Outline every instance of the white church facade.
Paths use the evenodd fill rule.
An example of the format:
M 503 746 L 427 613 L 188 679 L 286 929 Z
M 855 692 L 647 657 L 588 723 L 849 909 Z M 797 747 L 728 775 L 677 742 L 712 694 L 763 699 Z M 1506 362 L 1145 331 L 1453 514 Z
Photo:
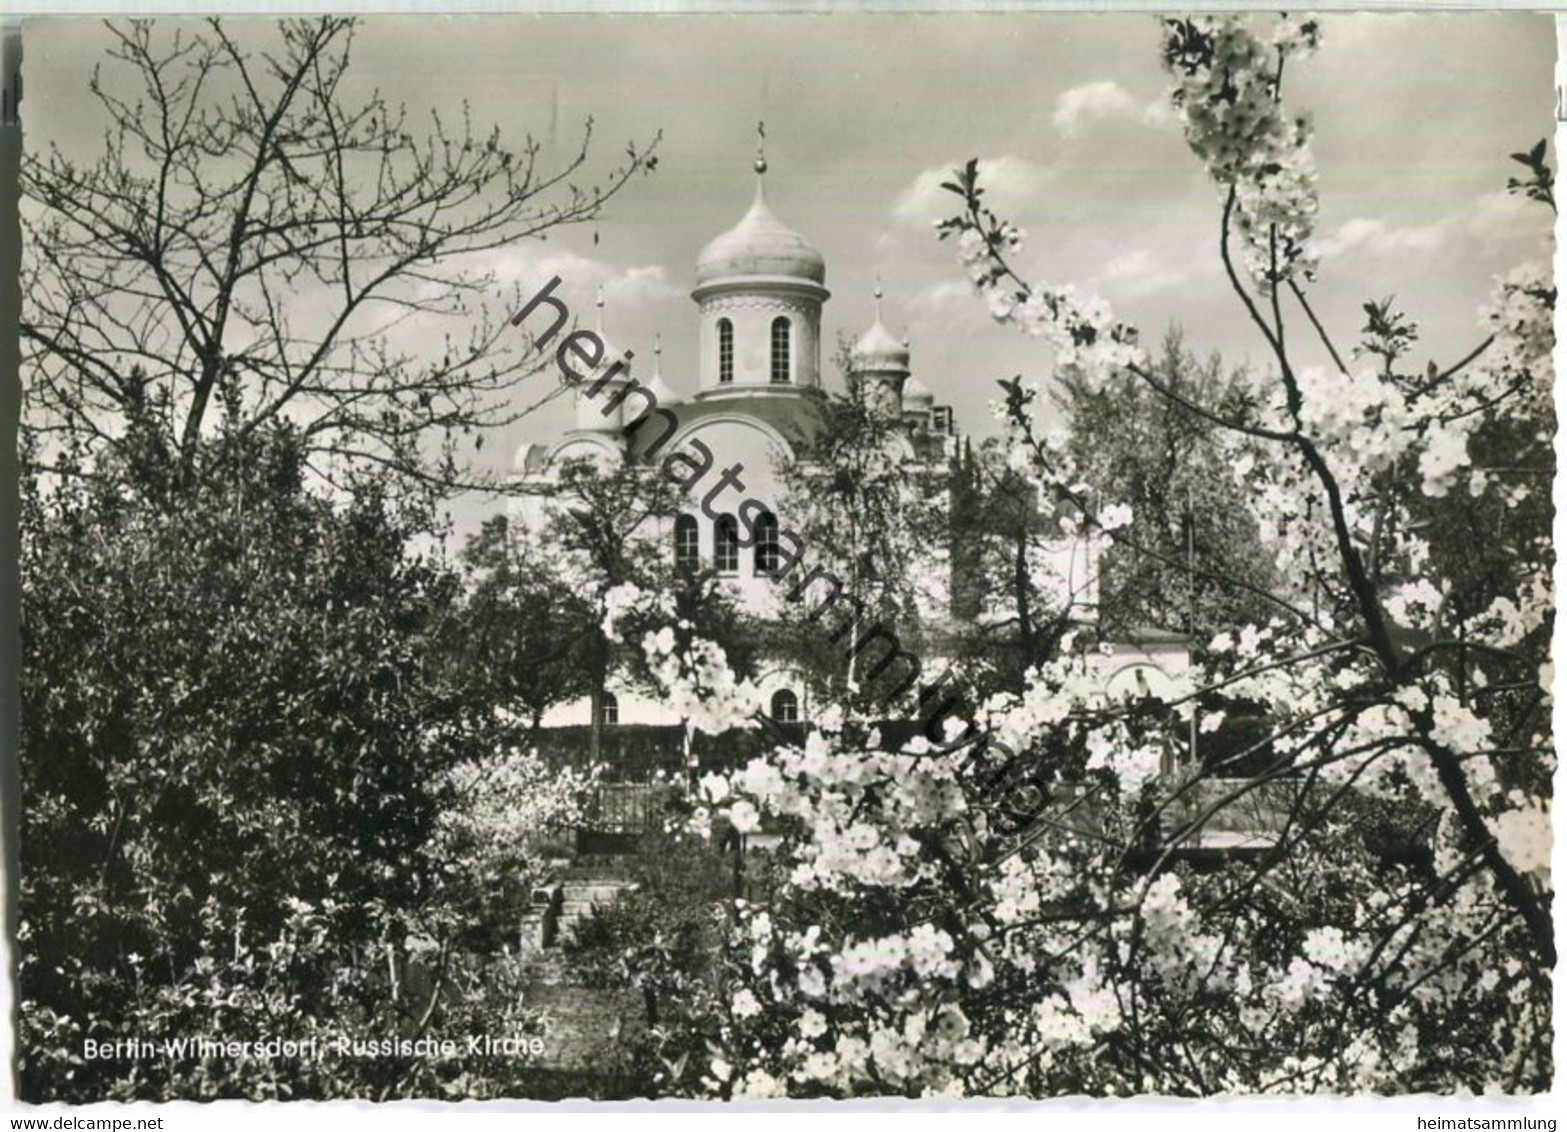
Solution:
M 823 376 L 824 308 L 829 299 L 824 257 L 806 238 L 776 217 L 764 193 L 765 162 L 758 160 L 754 200 L 740 222 L 709 242 L 697 258 L 693 290 L 699 360 L 693 382 L 674 383 L 663 373 L 661 348 L 654 346 L 651 376 L 634 378 L 631 359 L 604 335 L 601 299 L 597 337 L 604 347 L 575 391 L 575 427 L 552 444 L 523 444 L 517 452 L 512 476 L 528 490 L 512 501 L 513 519 L 533 527 L 545 521 L 561 467 L 571 460 L 633 461 L 653 442 L 664 455 L 698 442 L 713 454 L 713 468 L 744 467 L 744 496 L 774 502 L 788 495 L 777 470 L 809 457 L 808 447 L 827 391 Z M 891 333 L 882 321 L 878 288 L 876 321 L 855 343 L 850 366 L 877 411 L 884 414 L 902 457 L 939 478 L 956 463 L 965 448 L 952 409 L 912 372 L 910 342 Z M 745 517 L 747 538 L 740 538 L 740 516 L 705 506 L 698 496 L 652 544 L 679 564 L 713 569 L 744 609 L 765 621 L 791 586 L 777 577 L 779 518 L 770 512 Z M 1170 639 L 1116 647 L 1102 659 L 1109 693 L 1165 681 L 1188 665 L 1185 645 Z M 1065 579 L 1074 608 L 1090 623 L 1097 614 L 1098 540 L 1079 535 L 1048 549 L 1049 575 Z M 812 711 L 805 681 L 785 664 L 761 660 L 754 678 L 759 710 L 784 723 L 808 719 Z M 666 705 L 646 691 L 612 680 L 603 710 L 605 724 L 679 724 Z M 921 615 L 935 625 L 952 618 L 952 579 L 945 548 L 934 548 Z M 591 710 L 585 699 L 553 709 L 542 721 L 546 728 L 588 724 Z M 922 657 L 927 677 L 945 669 L 948 657 Z M 656 425 L 648 405 L 660 409 Z

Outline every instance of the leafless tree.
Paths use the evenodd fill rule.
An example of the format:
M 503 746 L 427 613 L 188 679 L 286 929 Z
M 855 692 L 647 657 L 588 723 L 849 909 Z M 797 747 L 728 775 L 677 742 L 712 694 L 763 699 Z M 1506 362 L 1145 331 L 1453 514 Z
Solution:
M 512 325 L 486 254 L 598 218 L 607 202 L 635 176 L 655 169 L 657 139 L 629 144 L 616 165 L 596 174 L 589 168 L 592 120 L 567 156 L 551 164 L 542 144 L 529 135 L 516 152 L 504 146 L 498 129 L 476 135 L 466 105 L 455 127 L 432 110 L 421 126 L 375 91 L 355 98 L 348 80 L 354 21 L 328 17 L 279 23 L 267 46 L 216 19 L 198 25 L 109 24 L 111 67 L 95 71 L 89 89 L 108 118 L 102 154 L 84 164 L 55 147 L 27 156 L 22 177 L 27 261 L 22 335 L 30 422 L 44 436 L 66 432 L 97 450 L 117 444 L 131 418 L 149 423 L 181 476 L 191 475 L 201 440 L 220 424 L 247 432 L 284 418 L 302 430 L 317 470 L 328 476 L 366 461 L 444 488 L 476 483 L 455 457 L 459 443 L 482 444 L 484 430 L 513 421 L 541 399 L 518 389 L 542 364 L 526 335 Z

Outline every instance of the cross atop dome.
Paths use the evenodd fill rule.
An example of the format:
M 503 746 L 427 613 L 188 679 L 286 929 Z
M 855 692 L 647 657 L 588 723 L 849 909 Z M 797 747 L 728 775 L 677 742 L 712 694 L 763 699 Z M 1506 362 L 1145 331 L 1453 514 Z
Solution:
M 770 208 L 763 184 L 768 165 L 765 149 L 766 122 L 756 122 L 755 192 L 749 209 L 736 225 L 711 240 L 696 259 L 696 284 L 690 295 L 701 310 L 698 401 L 708 398 L 770 400 L 820 388 L 821 305 L 828 299 L 824 256 L 800 233 L 783 222 Z
M 757 122 L 759 140 L 755 162 L 756 186 L 751 208 L 737 225 L 708 243 L 697 259 L 697 280 L 700 287 L 733 277 L 763 276 L 805 280 L 818 285 L 825 281 L 825 263 L 821 254 L 804 236 L 781 221 L 770 208 L 764 192 L 764 175 L 769 167 L 764 153 L 765 123 Z

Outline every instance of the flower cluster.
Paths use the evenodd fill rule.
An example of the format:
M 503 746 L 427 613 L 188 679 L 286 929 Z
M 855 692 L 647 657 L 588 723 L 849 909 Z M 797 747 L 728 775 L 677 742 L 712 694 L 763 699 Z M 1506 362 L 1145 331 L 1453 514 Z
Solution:
M 959 257 L 969 278 L 997 322 L 1012 326 L 1051 345 L 1057 367 L 1098 381 L 1127 366 L 1146 361 L 1146 353 L 1138 343 L 1136 329 L 1116 320 L 1108 304 L 1096 297 L 1079 295 L 1074 285 L 1057 286 L 1022 279 L 1011 266 L 1010 257 L 1022 247 L 1023 232 L 995 215 L 982 200 L 977 162 L 970 162 L 947 187 L 964 198 L 965 210 L 960 214 L 937 223 L 943 238 L 956 234 Z
M 1515 1065 L 1548 1075 L 1547 1033 L 1551 995 L 1519 889 L 1548 896 L 1549 819 L 1536 778 L 1550 734 L 1527 723 L 1552 606 L 1548 549 L 1523 545 L 1509 585 L 1477 610 L 1466 603 L 1429 516 L 1468 501 L 1522 507 L 1532 490 L 1475 468 L 1499 424 L 1545 420 L 1555 292 L 1548 274 L 1527 268 L 1505 278 L 1484 315 L 1491 338 L 1478 363 L 1403 375 L 1396 367 L 1415 342 L 1414 321 L 1376 307 L 1388 328 L 1381 371 L 1294 367 L 1280 342 L 1270 388 L 1234 407 L 1235 469 L 1279 566 L 1266 616 L 1213 636 L 1193 673 L 1111 700 L 1100 658 L 1067 635 L 1058 652 L 979 704 L 967 743 L 954 720 L 941 747 L 918 737 L 895 749 L 823 711 L 802 746 L 783 746 L 703 785 L 709 801 L 743 831 L 767 824 L 779 840 L 766 906 L 738 905 L 728 940 L 726 1007 L 702 1084 L 718 1095 L 1048 1095 L 1061 1092 L 1394 1091 L 1417 1079 L 1438 1087 L 1516 1089 Z M 1281 109 L 1284 64 L 1317 45 L 1316 20 L 1287 17 L 1272 23 L 1226 16 L 1164 21 L 1163 52 L 1189 143 L 1224 192 L 1255 285 L 1265 291 L 1309 280 L 1316 201 L 1308 122 Z M 1011 266 L 1024 234 L 985 206 L 973 162 L 948 187 L 964 198 L 964 213 L 940 224 L 993 317 L 1051 345 L 1057 366 L 1093 377 L 1144 363 L 1133 332 L 1094 299 L 1022 279 Z M 1134 518 L 1122 505 L 1097 507 L 1060 437 L 1036 433 L 1037 387 L 1015 380 L 999 405 L 1010 469 L 1060 508 L 1061 530 L 1123 531 Z M 1185 850 L 1227 844 L 1265 853 L 1189 869 Z M 1266 734 L 1232 741 L 1242 706 Z M 1418 865 L 1388 859 L 1389 840 L 1420 849 Z
M 1284 280 L 1312 277 L 1316 260 L 1308 246 L 1317 215 L 1316 174 L 1310 151 L 1311 126 L 1307 118 L 1287 116 L 1280 105 L 1280 85 L 1286 60 L 1316 48 L 1319 32 L 1315 18 L 1280 17 L 1266 40 L 1242 17 L 1217 15 L 1164 20 L 1163 59 L 1176 81 L 1169 96 L 1182 121 L 1188 144 L 1218 184 L 1233 194 L 1233 220 L 1245 243 L 1247 267 L 1255 283 L 1266 292 Z
M 1537 408 L 1542 401 L 1548 406 L 1552 389 L 1556 288 L 1549 264 L 1538 261 L 1521 264 L 1496 282 L 1491 298 L 1481 310 L 1481 319 L 1493 339 L 1476 370 L 1478 385 L 1470 393 L 1470 401 L 1481 405 L 1515 388 L 1525 395 L 1519 399 L 1523 408 Z
M 667 592 L 648 591 L 631 584 L 622 584 L 605 592 L 603 631 L 612 642 L 623 641 L 629 624 L 658 625 L 643 632 L 640 642 L 647 673 L 661 693 L 665 703 L 692 727 L 711 734 L 752 725 L 751 717 L 760 698 L 753 684 L 737 679 L 720 644 L 696 635 L 692 622 L 678 616 L 674 597 Z
M 455 804 L 440 815 L 431 852 L 463 863 L 480 884 L 493 886 L 516 878 L 531 863 L 530 854 L 541 840 L 564 833 L 582 822 L 586 803 L 599 777 L 599 767 L 576 768 L 551 765 L 531 750 L 509 749 L 483 761 L 461 763 L 446 776 Z

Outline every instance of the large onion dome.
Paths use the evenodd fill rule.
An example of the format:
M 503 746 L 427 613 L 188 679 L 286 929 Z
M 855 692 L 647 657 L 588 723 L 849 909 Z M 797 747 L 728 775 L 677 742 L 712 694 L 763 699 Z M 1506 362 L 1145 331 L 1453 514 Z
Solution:
M 733 277 L 757 276 L 798 278 L 821 284 L 825 278 L 825 262 L 820 252 L 802 235 L 782 222 L 767 205 L 759 178 L 753 205 L 738 224 L 709 242 L 698 257 L 696 271 L 698 286 Z

